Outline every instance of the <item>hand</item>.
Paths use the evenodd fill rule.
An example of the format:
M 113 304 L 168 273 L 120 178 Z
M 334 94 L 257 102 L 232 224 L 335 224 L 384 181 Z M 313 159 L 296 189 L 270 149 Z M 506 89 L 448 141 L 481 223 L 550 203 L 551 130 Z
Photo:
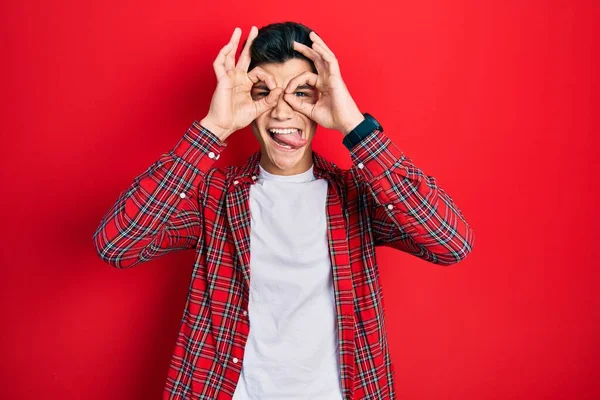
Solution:
M 306 56 L 313 61 L 317 70 L 317 74 L 307 71 L 289 81 L 283 97 L 290 106 L 326 128 L 338 130 L 346 134 L 357 126 L 364 118 L 350 94 L 341 76 L 339 65 L 333 53 L 315 32 L 311 32 L 309 36 L 313 42 L 312 48 L 294 41 L 294 49 Z M 320 92 L 317 103 L 302 102 L 302 98 L 292 95 L 297 87 L 303 84 L 307 84 L 316 88 Z
M 262 114 L 276 105 L 283 88 L 277 88 L 274 77 L 259 67 L 254 67 L 251 72 L 247 72 L 250 62 L 250 46 L 258 34 L 258 29 L 252 25 L 247 42 L 236 65 L 234 66 L 236 53 L 241 34 L 241 29 L 236 27 L 228 44 L 222 48 L 213 64 L 214 69 L 217 79 L 217 86 L 212 98 L 208 114 L 200 123 L 206 128 L 217 135 L 222 141 L 235 131 L 245 127 Z M 270 91 L 269 95 L 254 102 L 251 96 L 252 85 L 260 81 L 265 82 Z

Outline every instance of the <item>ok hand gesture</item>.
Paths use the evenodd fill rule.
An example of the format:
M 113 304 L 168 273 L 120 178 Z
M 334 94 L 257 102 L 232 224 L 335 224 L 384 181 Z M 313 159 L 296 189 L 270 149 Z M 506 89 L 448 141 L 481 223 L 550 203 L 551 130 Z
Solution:
M 235 57 L 242 30 L 236 27 L 228 44 L 222 48 L 213 64 L 214 69 L 217 79 L 217 86 L 212 98 L 208 114 L 200 123 L 206 128 L 217 135 L 222 141 L 235 131 L 245 127 L 262 114 L 276 105 L 283 88 L 277 88 L 274 77 L 259 67 L 254 67 L 251 72 L 247 72 L 250 62 L 250 46 L 258 34 L 258 29 L 253 25 L 245 46 L 236 65 L 235 64 Z M 260 81 L 265 82 L 270 91 L 269 95 L 255 101 L 251 98 L 251 91 L 253 84 Z
M 312 60 L 317 70 L 317 74 L 307 71 L 290 80 L 285 90 L 284 100 L 294 108 L 316 122 L 323 127 L 338 130 L 345 134 L 356 127 L 364 118 L 350 94 L 341 76 L 339 65 L 335 55 L 315 32 L 311 32 L 309 36 L 313 42 L 312 48 L 294 41 L 294 49 Z M 302 102 L 302 98 L 292 95 L 297 87 L 303 84 L 307 84 L 316 88 L 320 93 L 317 103 Z

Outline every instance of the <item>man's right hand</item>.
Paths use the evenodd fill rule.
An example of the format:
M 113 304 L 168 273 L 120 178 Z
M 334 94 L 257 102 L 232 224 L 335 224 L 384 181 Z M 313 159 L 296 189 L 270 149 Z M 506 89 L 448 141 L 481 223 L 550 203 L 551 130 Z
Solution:
M 236 65 L 235 64 L 235 56 L 241 35 L 241 29 L 236 27 L 228 44 L 222 48 L 213 64 L 214 69 L 217 79 L 217 86 L 211 101 L 209 112 L 205 118 L 200 121 L 201 125 L 217 135 L 222 142 L 235 131 L 245 127 L 262 114 L 276 105 L 279 97 L 283 93 L 283 88 L 276 87 L 275 78 L 258 66 L 247 72 L 250 62 L 250 46 L 258 34 L 258 29 L 253 25 L 245 46 Z M 270 90 L 270 94 L 255 101 L 251 96 L 252 85 L 260 81 L 264 82 Z

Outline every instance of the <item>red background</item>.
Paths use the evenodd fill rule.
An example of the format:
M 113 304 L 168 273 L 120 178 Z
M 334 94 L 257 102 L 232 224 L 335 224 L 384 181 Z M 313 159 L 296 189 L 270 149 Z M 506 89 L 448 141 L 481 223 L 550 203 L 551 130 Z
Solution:
M 378 249 L 397 392 L 402 399 L 600 399 L 598 339 L 600 335 L 598 214 L 599 74 L 598 65 L 598 1 L 468 1 L 370 2 L 353 6 L 345 2 L 216 2 L 110 1 L 98 2 L 3 2 L 0 11 L 2 98 L 2 276 L 1 399 L 159 399 L 186 299 L 194 252 L 177 253 L 124 271 L 104 265 L 94 251 L 91 237 L 102 216 L 133 179 L 179 140 L 193 120 L 205 116 L 215 83 L 211 62 L 238 25 L 246 36 L 251 26 L 292 19 L 306 24 L 319 33 L 339 59 L 343 76 L 360 109 L 377 116 L 394 142 L 453 197 L 475 230 L 475 249 L 463 262 L 445 269 L 391 249 Z M 229 138 L 229 146 L 216 165 L 240 164 L 258 147 L 248 128 Z M 319 129 L 314 148 L 339 165 L 350 166 L 349 152 L 341 145 L 341 133 Z

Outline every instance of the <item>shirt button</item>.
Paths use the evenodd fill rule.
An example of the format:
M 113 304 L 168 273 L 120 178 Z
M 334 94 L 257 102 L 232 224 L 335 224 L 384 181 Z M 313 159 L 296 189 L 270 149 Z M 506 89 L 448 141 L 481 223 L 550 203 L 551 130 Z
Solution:
M 249 315 L 248 314 L 248 313 L 245 309 L 243 312 L 244 317 L 245 316 Z
M 237 364 L 239 360 L 237 359 L 239 358 L 234 357 L 233 359 L 233 363 Z
M 236 179 L 234 182 L 234 185 L 238 185 L 239 183 L 238 179 L 237 181 Z
M 212 151 L 208 153 L 209 158 L 214 159 L 212 158 L 216 158 L 215 157 L 214 151 L 213 153 Z
M 391 204 L 390 204 L 386 207 L 390 210 L 394 209 L 393 208 L 393 205 Z
M 363 163 L 359 163 L 358 166 L 359 169 L 363 169 L 364 168 L 364 164 Z
M 253 175 L 252 178 L 252 180 L 257 180 L 257 176 Z
M 186 197 L 185 193 L 181 192 L 183 193 L 180 193 L 180 198 L 184 199 Z

